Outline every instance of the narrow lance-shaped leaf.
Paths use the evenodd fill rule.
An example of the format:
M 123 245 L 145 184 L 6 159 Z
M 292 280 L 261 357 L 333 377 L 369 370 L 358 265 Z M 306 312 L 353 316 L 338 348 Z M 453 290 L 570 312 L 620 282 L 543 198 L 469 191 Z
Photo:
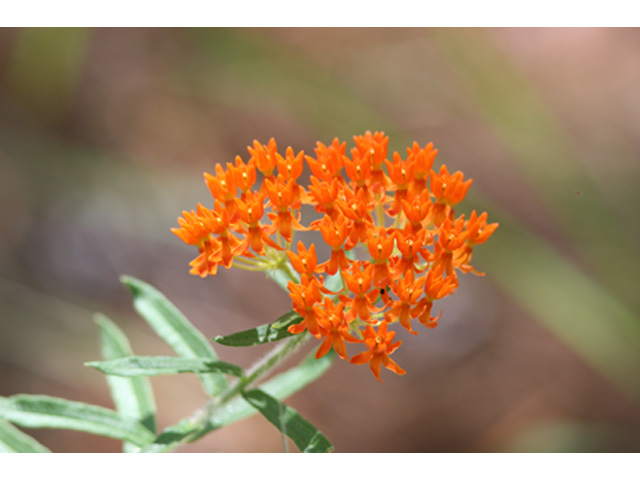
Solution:
M 141 453 L 160 453 L 172 451 L 189 438 L 197 434 L 202 431 L 202 425 L 200 425 L 187 418 L 182 420 L 178 424 L 167 427 L 153 442 L 140 450 Z
M 327 354 L 319 359 L 315 359 L 315 351 L 311 352 L 300 364 L 282 373 L 259 385 L 261 390 L 280 400 L 284 400 L 305 387 L 322 376 L 331 366 L 336 355 L 332 350 Z M 255 409 L 248 404 L 243 398 L 236 398 L 216 411 L 207 428 L 208 431 L 236 422 L 256 413 Z
M 155 435 L 140 423 L 133 419 L 124 417 L 116 412 L 102 407 L 43 395 L 23 395 L 8 397 L 0 397 L 0 417 L 18 425 L 31 428 L 52 428 L 76 430 L 123 440 L 142 446 L 153 441 Z
M 302 317 L 292 310 L 277 319 L 274 323 L 262 325 L 258 327 L 225 336 L 217 336 L 212 339 L 220 344 L 227 346 L 252 346 L 277 341 L 292 336 L 288 331 L 288 327 L 302 321 Z
M 254 414 L 258 411 L 242 398 L 238 397 L 213 411 L 213 414 L 204 428 L 186 420 L 164 430 L 153 443 L 143 448 L 141 452 L 157 453 L 170 451 L 187 438 L 191 441 L 196 440 L 211 431 L 243 419 Z M 319 359 L 315 359 L 315 352 L 311 352 L 300 364 L 276 376 L 260 385 L 260 389 L 274 397 L 281 400 L 285 399 L 314 381 L 324 374 L 330 367 L 336 355 L 331 350 L 327 355 Z
M 164 341 L 179 355 L 186 358 L 204 358 L 216 361 L 218 358 L 210 343 L 165 296 L 152 286 L 140 280 L 124 275 L 121 280 L 132 292 L 134 299 L 134 307 Z M 226 377 L 219 373 L 208 373 L 199 375 L 205 389 L 210 395 L 215 396 L 227 387 Z
M 155 418 L 156 408 L 151 385 L 148 379 L 142 377 L 128 378 L 107 375 L 107 379 L 117 411 L 124 416 L 136 419 L 151 431 L 155 433 L 156 429 Z M 133 354 L 129 341 L 116 324 L 102 314 L 98 314 L 93 318 L 100 328 L 101 349 L 103 358 L 108 361 L 130 356 Z M 124 445 L 124 452 L 134 451 L 138 448 L 127 442 Z
M 88 362 L 84 364 L 110 375 L 114 375 L 128 377 L 161 375 L 168 374 L 191 373 L 210 373 L 214 372 L 238 376 L 238 377 L 243 375 L 242 367 L 221 361 L 214 361 L 207 359 L 158 356 L 131 356 L 110 361 L 98 362 Z
M 0 420 L 0 453 L 50 453 L 50 450 L 41 444 L 36 440 L 18 429 L 10 423 L 4 420 Z
M 283 403 L 259 389 L 253 389 L 243 393 L 243 398 L 255 408 L 270 422 L 294 442 L 301 452 L 308 453 L 326 453 L 334 450 L 334 448 L 327 438 L 315 427 L 301 416 L 297 411 L 283 404 Z

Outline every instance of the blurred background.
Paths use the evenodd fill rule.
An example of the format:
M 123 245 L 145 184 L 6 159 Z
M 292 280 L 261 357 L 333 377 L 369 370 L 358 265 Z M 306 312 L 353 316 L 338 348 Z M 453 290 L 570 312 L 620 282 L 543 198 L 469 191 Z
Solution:
M 393 357 L 408 373 L 402 378 L 385 371 L 380 385 L 366 368 L 338 361 L 324 377 L 286 401 L 327 435 L 339 452 L 471 452 L 640 451 L 640 88 L 640 29 L 0 29 L 0 395 L 46 394 L 113 407 L 103 375 L 82 363 L 101 358 L 93 313 L 103 312 L 123 327 L 138 355 L 172 354 L 135 313 L 118 276 L 129 273 L 158 287 L 210 338 L 269 322 L 290 309 L 289 297 L 262 275 L 233 269 L 204 280 L 187 274 L 193 251 L 170 232 L 181 212 L 211 200 L 201 175 L 241 154 L 247 160 L 246 145 L 275 137 L 279 146 L 312 152 L 316 141 L 328 143 L 336 136 L 353 146 L 352 136 L 379 129 L 390 135 L 390 149 L 404 153 L 411 141 L 433 142 L 440 152 L 436 161 L 475 179 L 468 198 L 457 211 L 486 210 L 501 226 L 487 244 L 475 249 L 474 263 L 487 277 L 464 276 L 457 294 L 435 304 L 444 311 L 439 328 L 408 339 Z M 276 452 L 282 449 L 279 431 L 256 415 L 184 447 L 184 452 Z M 170 425 L 200 406 L 206 398 L 195 375 L 153 377 L 161 428 Z M 120 442 L 82 433 L 41 429 L 27 431 L 56 452 L 120 451 Z M 222 359 L 248 366 L 266 350 L 215 347 Z

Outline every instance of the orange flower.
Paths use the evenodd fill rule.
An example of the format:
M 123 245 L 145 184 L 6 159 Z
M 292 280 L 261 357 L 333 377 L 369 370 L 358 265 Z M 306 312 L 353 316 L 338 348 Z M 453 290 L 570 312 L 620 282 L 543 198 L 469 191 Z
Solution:
M 371 290 L 373 266 L 366 262 L 355 261 L 351 267 L 351 273 L 345 270 L 342 271 L 342 276 L 349 292 L 355 295 L 351 297 L 342 294 L 340 298 L 349 308 L 348 316 L 350 319 L 359 318 L 365 321 L 371 321 L 371 314 L 380 310 L 373 306 L 378 294 L 377 289 Z
M 333 218 L 340 212 L 336 208 L 336 202 L 339 197 L 340 188 L 340 184 L 337 179 L 334 179 L 330 182 L 322 182 L 312 176 L 310 178 L 311 184 L 309 187 L 310 198 L 309 203 L 315 206 L 315 210 L 320 213 L 324 213 Z
M 211 234 L 211 232 L 204 220 L 196 212 L 192 211 L 191 212 L 183 211 L 182 213 L 183 217 L 178 219 L 179 228 L 171 228 L 171 231 L 187 244 L 191 245 L 198 246 L 209 238 Z M 204 208 L 201 204 L 198 204 L 198 211 Z
M 220 243 L 211 234 L 211 226 L 205 216 L 205 211 L 210 212 L 199 203 L 198 208 L 199 213 L 183 211 L 183 218 L 178 218 L 179 228 L 172 228 L 171 231 L 187 244 L 197 246 L 200 254 L 188 264 L 192 267 L 189 273 L 203 277 L 209 275 L 215 275 L 217 272 L 217 263 L 209 259 L 215 252 L 220 249 Z
M 408 221 L 407 227 L 416 232 L 423 228 L 424 225 L 429 222 L 431 217 L 432 203 L 429 197 L 428 191 L 424 190 L 418 195 L 411 197 L 411 200 L 401 200 L 402 210 Z
M 213 212 L 202 205 L 198 205 L 198 218 L 212 234 L 217 235 L 218 242 L 212 254 L 210 255 L 209 260 L 219 264 L 223 264 L 228 270 L 231 266 L 236 250 L 241 241 L 229 231 L 234 229 L 234 225 L 231 220 L 228 210 L 222 207 L 222 204 L 216 202 Z
M 213 236 L 203 242 L 198 248 L 199 250 L 199 255 L 188 264 L 192 267 L 190 273 L 194 275 L 198 275 L 203 278 L 209 275 L 214 276 L 217 272 L 218 264 L 210 259 L 215 255 L 213 254 L 220 249 L 220 243 Z
M 401 342 L 392 343 L 396 333 L 395 331 L 388 332 L 387 321 L 382 321 L 376 332 L 371 325 L 366 325 L 366 330 L 362 331 L 365 344 L 368 350 L 356 355 L 349 361 L 354 364 L 363 364 L 368 362 L 371 370 L 376 378 L 381 382 L 380 373 L 382 364 L 388 369 L 399 375 L 404 375 L 406 372 L 393 361 L 389 356 L 400 346 Z
M 389 260 L 393 251 L 394 239 L 394 235 L 388 236 L 384 227 L 379 227 L 370 229 L 367 244 L 368 248 L 374 266 L 373 271 L 373 282 L 376 287 L 384 288 L 393 282 L 393 277 L 390 265 Z
M 415 173 L 414 181 L 412 185 L 412 193 L 418 195 L 427 188 L 426 185 L 426 180 L 430 173 L 438 150 L 433 148 L 433 143 L 428 143 L 422 150 L 417 142 L 413 142 L 411 149 L 407 148 L 407 162 L 413 166 Z
M 243 199 L 248 191 L 252 188 L 256 181 L 256 168 L 254 163 L 245 164 L 242 160 L 240 156 L 236 156 L 235 161 L 235 165 L 227 164 L 227 167 L 230 172 L 233 183 L 241 192 L 241 198 Z
M 341 144 L 336 137 L 330 146 L 326 146 L 322 143 L 318 141 L 315 151 L 317 159 L 306 155 L 306 160 L 314 176 L 320 180 L 329 183 L 335 179 L 339 182 L 345 182 L 340 173 L 343 167 L 346 147 L 346 142 Z
M 315 273 L 319 272 L 320 269 L 317 268 L 317 261 L 315 244 L 311 244 L 308 250 L 300 240 L 297 245 L 298 249 L 298 255 L 289 250 L 286 252 L 293 267 L 301 276 L 306 276 L 310 280 L 313 278 Z
M 331 257 L 328 261 L 320 265 L 326 273 L 333 275 L 340 269 L 344 270 L 349 267 L 349 260 L 346 255 L 344 244 L 348 234 L 346 220 L 344 216 L 339 216 L 334 223 L 329 215 L 325 215 L 320 224 L 320 230 L 323 237 L 327 244 L 332 247 Z
M 402 209 L 402 201 L 406 200 L 408 191 L 414 180 L 414 167 L 413 162 L 408 161 L 404 162 L 398 153 L 394 151 L 393 162 L 385 160 L 389 177 L 395 191 L 394 199 L 392 207 L 388 211 L 389 215 L 396 216 Z
M 373 208 L 373 206 L 363 190 L 359 190 L 355 196 L 350 190 L 345 190 L 345 200 L 337 200 L 337 204 L 344 216 L 349 220 L 347 249 L 351 249 L 360 242 L 366 242 L 369 229 L 373 227 L 374 223 L 370 213 Z
M 323 342 L 315 354 L 315 358 L 320 358 L 325 355 L 332 347 L 339 356 L 343 359 L 347 359 L 347 354 L 345 341 L 353 343 L 362 343 L 363 341 L 350 334 L 350 328 L 344 313 L 344 305 L 341 303 L 335 304 L 327 297 L 325 297 L 324 304 L 324 310 L 325 314 L 321 326 L 323 336 L 325 337 Z
M 277 146 L 275 139 L 271 138 L 267 145 L 262 145 L 255 139 L 253 143 L 253 147 L 246 147 L 251 155 L 250 162 L 254 164 L 261 173 L 267 178 L 272 178 L 274 175 L 274 170 L 277 164 Z
M 463 200 L 472 182 L 471 178 L 464 183 L 464 175 L 459 171 L 451 175 L 445 165 L 442 165 L 437 176 L 433 170 L 430 172 L 431 180 L 431 191 L 437 201 L 434 207 L 434 225 L 441 226 L 446 216 L 452 217 L 452 208 Z
M 276 152 L 275 155 L 279 174 L 287 181 L 293 180 L 294 182 L 302 174 L 304 166 L 304 152 L 302 151 L 295 155 L 292 148 L 288 146 L 284 158 Z
M 276 181 L 269 180 L 265 180 L 266 190 L 269 197 L 269 204 L 272 209 L 277 210 L 277 213 L 269 213 L 268 216 L 272 221 L 274 226 L 274 230 L 278 230 L 288 243 L 292 241 L 293 228 L 301 230 L 305 228 L 299 222 L 299 217 L 294 216 L 291 210 L 300 208 L 301 204 L 299 187 L 294 179 L 286 180 L 283 176 L 279 175 Z
M 487 224 L 486 221 L 488 217 L 487 212 L 482 213 L 478 218 L 476 211 L 473 210 L 466 225 L 466 230 L 468 231 L 467 242 L 472 245 L 484 244 L 498 227 L 498 223 Z
M 344 162 L 345 171 L 349 179 L 351 180 L 350 184 L 357 196 L 362 191 L 366 202 L 371 201 L 371 195 L 368 186 L 370 181 L 371 167 L 371 162 L 370 155 L 362 156 L 357 149 L 352 149 L 352 158 L 345 157 Z
M 203 277 L 217 274 L 219 265 L 265 271 L 278 270 L 294 279 L 287 287 L 293 308 L 304 320 L 288 329 L 294 335 L 306 331 L 322 341 L 315 357 L 320 358 L 333 348 L 341 358 L 347 359 L 347 343 L 365 343 L 367 350 L 351 358 L 351 364 L 368 363 L 378 381 L 382 365 L 398 374 L 406 373 L 389 358 L 402 342 L 393 342 L 395 332 L 388 330 L 396 324 L 413 334 L 412 321 L 416 319 L 428 328 L 435 328 L 442 313 L 431 317 L 434 302 L 453 293 L 458 287 L 456 272 L 481 274 L 470 265 L 474 247 L 486 242 L 498 227 L 497 223 L 487 224 L 487 213 L 456 216 L 455 208 L 465 197 L 472 181 L 459 172 L 452 173 L 442 164 L 437 174 L 433 168 L 438 151 L 431 142 L 422 147 L 415 141 L 406 151 L 406 158 L 395 152 L 387 159 L 389 137 L 383 133 L 366 131 L 364 135 L 354 136 L 355 147 L 347 153 L 347 144 L 336 138 L 328 145 L 317 141 L 313 157 L 289 148 L 281 155 L 273 138 L 265 145 L 256 140 L 247 148 L 251 158 L 245 163 L 238 155 L 233 163 L 215 165 L 215 176 L 205 172 L 205 182 L 214 200 L 212 210 L 198 204 L 196 211 L 184 212 L 172 232 L 184 242 L 197 248 L 199 254 L 189 264 L 191 274 Z M 318 232 L 330 250 L 329 259 L 319 264 L 316 252 L 317 243 L 297 242 L 297 254 L 290 249 L 296 231 Z M 299 222 L 305 205 L 311 206 L 322 216 L 305 227 Z M 362 341 L 352 335 L 352 327 L 366 324 Z M 311 171 L 308 184 L 300 184 L 305 160 Z M 325 285 L 326 278 L 343 281 L 331 291 Z M 358 260 L 351 260 L 346 253 L 357 247 Z M 262 184 L 256 185 L 257 171 L 263 176 Z M 277 242 L 270 237 L 277 233 Z M 286 250 L 286 255 L 275 250 Z
M 499 223 L 486 224 L 487 216 L 486 211 L 479 217 L 474 209 L 465 225 L 465 229 L 467 233 L 465 245 L 454 252 L 453 263 L 458 268 L 464 273 L 470 272 L 483 277 L 484 273 L 479 272 L 470 265 L 473 247 L 486 241 L 498 227 Z
M 422 298 L 417 306 L 415 311 L 419 312 L 418 321 L 429 328 L 435 328 L 438 324 L 437 320 L 441 317 L 442 312 L 436 317 L 430 316 L 434 300 L 435 301 L 453 293 L 458 286 L 457 280 L 455 276 L 443 276 L 443 266 L 437 266 L 430 269 L 424 281 L 425 298 Z
M 371 160 L 371 171 L 370 175 L 371 181 L 371 186 L 375 189 L 383 188 L 386 184 L 386 180 L 383 168 L 387 156 L 387 152 L 389 137 L 385 136 L 383 132 L 376 132 L 372 135 L 370 131 L 366 131 L 364 136 L 353 136 L 358 152 L 361 156 L 369 156 Z
M 260 221 L 264 213 L 264 201 L 265 199 L 263 194 L 255 194 L 251 191 L 246 194 L 245 200 L 238 200 L 238 216 L 247 227 L 248 233 L 245 239 L 233 253 L 242 254 L 248 251 L 249 247 L 258 255 L 264 255 L 264 244 L 276 249 L 282 248 L 269 237 L 271 231 L 261 225 Z
M 464 220 L 462 217 L 453 222 L 448 218 L 446 218 L 440 230 L 438 240 L 435 244 L 433 254 L 425 252 L 424 258 L 428 261 L 433 262 L 433 266 L 442 266 L 448 276 L 455 276 L 454 268 L 458 266 L 454 261 L 454 252 L 459 249 L 464 247 L 468 234 L 464 229 Z
M 433 238 L 431 234 L 427 234 L 427 230 L 421 229 L 414 234 L 408 225 L 404 231 L 395 230 L 395 236 L 398 249 L 402 255 L 396 261 L 394 266 L 395 272 L 395 276 L 400 276 L 411 271 L 418 273 L 423 271 L 418 266 L 420 258 L 419 254 L 424 250 L 425 246 L 432 242 Z
M 303 321 L 288 328 L 289 332 L 294 334 L 301 333 L 306 329 L 313 335 L 320 339 L 320 317 L 324 316 L 324 311 L 315 305 L 323 300 L 317 281 L 311 281 L 305 284 L 298 284 L 291 282 L 288 283 L 288 289 L 293 302 L 293 310 L 303 317 Z
M 424 283 L 426 278 L 422 277 L 415 281 L 413 271 L 409 270 L 406 274 L 395 283 L 391 287 L 394 293 L 398 296 L 398 300 L 393 303 L 388 313 L 388 317 L 389 321 L 393 322 L 397 320 L 405 329 L 414 334 L 418 334 L 411 327 L 411 319 L 416 317 L 422 312 L 419 306 L 418 299 L 422 296 Z
M 216 164 L 216 177 L 206 172 L 204 174 L 206 184 L 215 200 L 224 204 L 230 215 L 235 214 L 236 200 L 236 194 L 237 188 L 234 181 L 232 171 L 224 170 L 221 164 Z M 227 164 L 228 167 L 232 165 Z

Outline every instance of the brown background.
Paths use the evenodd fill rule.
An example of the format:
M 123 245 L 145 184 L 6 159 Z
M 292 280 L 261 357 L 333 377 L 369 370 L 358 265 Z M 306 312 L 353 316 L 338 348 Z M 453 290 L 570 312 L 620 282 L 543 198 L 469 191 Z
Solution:
M 390 149 L 402 152 L 411 141 L 434 142 L 440 153 L 437 160 L 475 180 L 463 210 L 484 209 L 502 226 L 473 259 L 487 277 L 464 276 L 459 293 L 439 303 L 444 310 L 441 326 L 406 340 L 393 358 L 409 372 L 402 378 L 385 371 L 380 385 L 365 367 L 338 361 L 323 378 L 287 400 L 344 452 L 632 451 L 640 450 L 639 216 L 640 30 L 630 29 L 2 29 L 0 37 L 0 394 L 41 393 L 112 407 L 103 375 L 82 365 L 100 355 L 92 313 L 100 311 L 114 319 L 129 336 L 137 355 L 172 354 L 134 312 L 118 275 L 130 274 L 158 286 L 209 338 L 269 322 L 290 308 L 288 297 L 261 275 L 232 269 L 207 280 L 189 276 L 187 264 L 194 252 L 169 232 L 181 211 L 210 200 L 201 173 L 245 153 L 250 142 L 275 137 L 280 146 L 312 151 L 316 141 L 346 140 L 367 130 L 383 130 L 391 136 Z M 181 449 L 196 452 L 280 452 L 281 435 L 262 418 L 251 417 Z M 195 376 L 153 377 L 161 428 L 175 422 L 205 401 Z M 76 432 L 29 429 L 29 433 L 57 452 L 120 451 L 119 442 Z M 221 358 L 247 366 L 267 350 L 216 347 Z

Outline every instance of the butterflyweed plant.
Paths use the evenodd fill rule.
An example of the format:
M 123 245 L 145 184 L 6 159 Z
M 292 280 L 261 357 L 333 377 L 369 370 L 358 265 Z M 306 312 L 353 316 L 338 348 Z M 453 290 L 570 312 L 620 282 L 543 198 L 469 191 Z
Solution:
M 238 347 L 278 342 L 273 350 L 249 369 L 221 361 L 206 338 L 156 288 L 133 277 L 121 278 L 133 295 L 134 308 L 178 356 L 135 357 L 123 332 L 108 318 L 98 314 L 103 360 L 85 364 L 106 373 L 116 410 L 46 396 L 20 395 L 0 399 L 0 446 L 9 451 L 47 451 L 46 447 L 13 426 L 75 429 L 122 440 L 124 452 L 167 452 L 258 411 L 304 452 L 332 452 L 333 447 L 325 435 L 281 401 L 319 377 L 329 368 L 335 356 L 356 365 L 367 364 L 376 380 L 382 382 L 381 367 L 401 376 L 406 371 L 390 357 L 403 343 L 394 340 L 398 327 L 414 335 L 437 327 L 443 311 L 435 314 L 434 303 L 458 290 L 458 273 L 482 275 L 470 264 L 474 247 L 485 242 L 499 225 L 487 222 L 487 213 L 456 216 L 456 207 L 464 199 L 472 182 L 460 172 L 450 173 L 445 165 L 433 170 L 437 151 L 430 142 L 424 148 L 414 141 L 404 157 L 395 151 L 388 159 L 388 137 L 379 131 L 354 137 L 355 147 L 347 154 L 347 144 L 336 139 L 328 146 L 318 142 L 313 156 L 289 148 L 279 152 L 274 138 L 265 145 L 254 140 L 246 162 L 239 156 L 225 166 L 217 163 L 214 174 L 204 173 L 204 180 L 214 200 L 211 208 L 198 204 L 195 211 L 184 211 L 172 233 L 199 252 L 190 263 L 190 273 L 204 278 L 233 267 L 265 273 L 289 294 L 293 309 L 270 324 L 212 339 L 219 344 Z M 148 377 L 156 374 L 197 373 L 210 400 L 191 416 L 157 433 L 155 418 L 155 405 Z M 268 374 L 311 338 L 319 343 L 300 364 L 265 381 Z M 293 240 L 296 232 L 315 232 L 329 258 L 317 258 L 316 244 Z M 302 206 L 311 206 L 316 213 L 314 220 L 302 220 Z M 308 185 L 299 183 L 306 163 L 311 171 Z

